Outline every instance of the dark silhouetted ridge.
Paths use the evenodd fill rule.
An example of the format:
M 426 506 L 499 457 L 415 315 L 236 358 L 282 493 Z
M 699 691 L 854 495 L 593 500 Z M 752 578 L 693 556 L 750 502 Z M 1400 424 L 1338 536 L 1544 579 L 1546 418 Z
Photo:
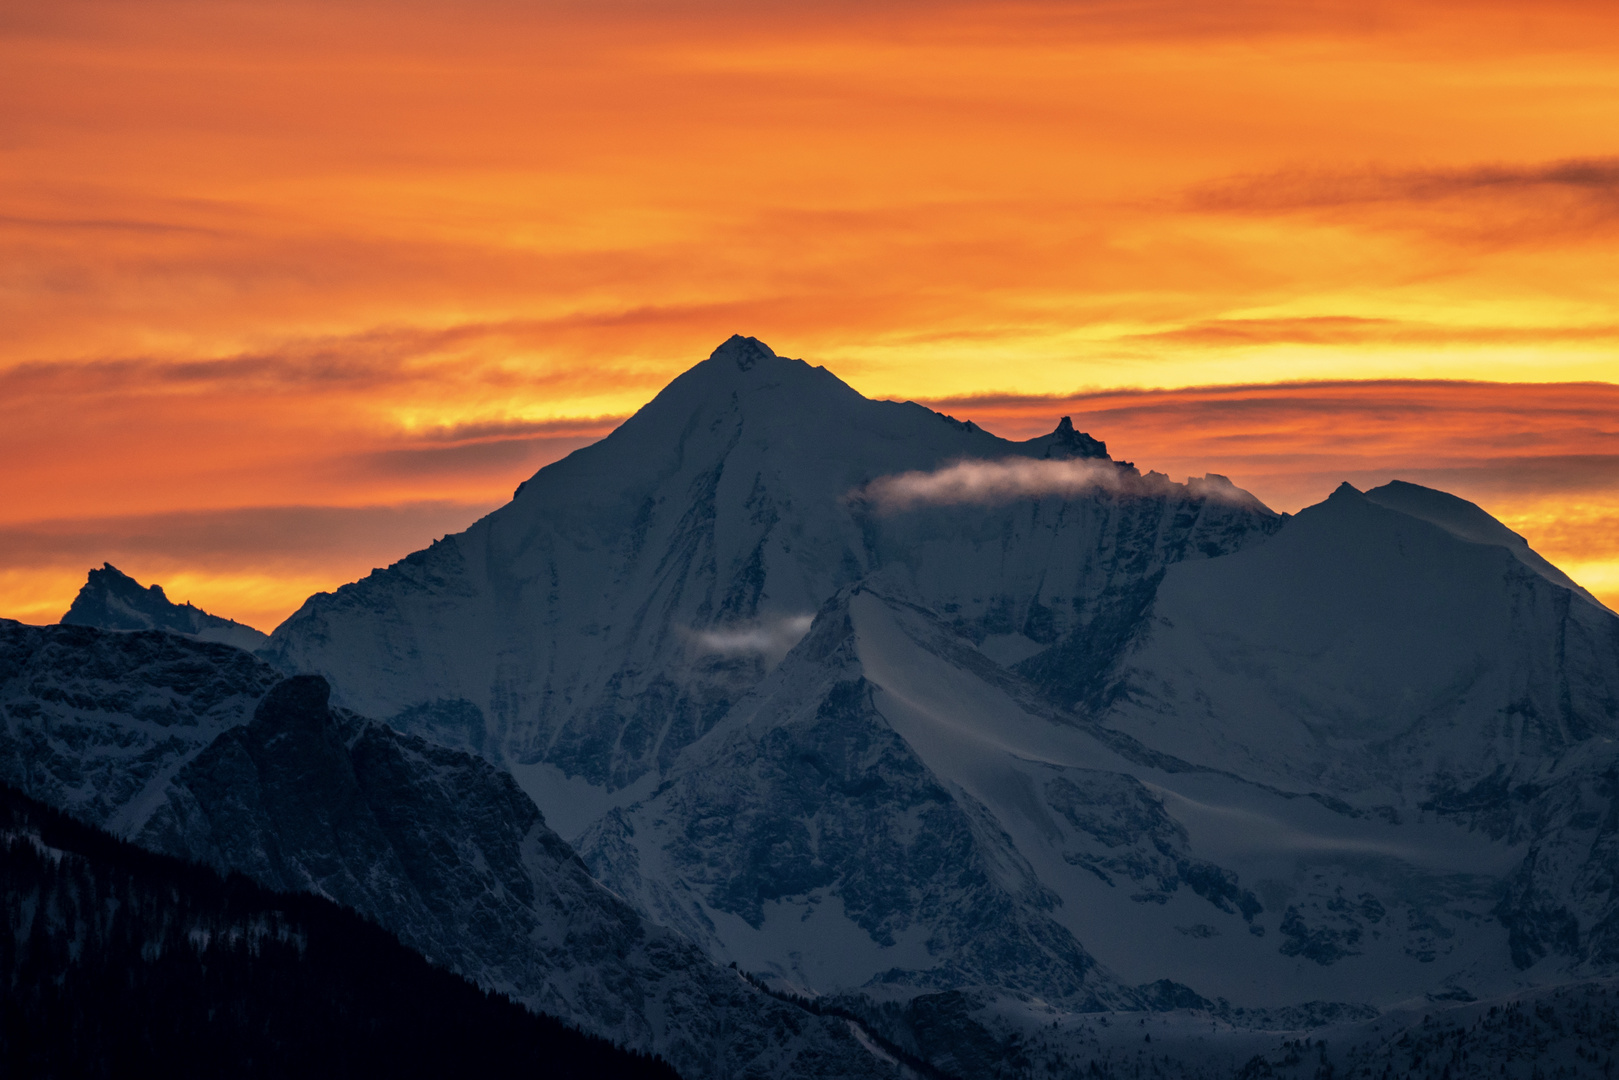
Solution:
M 169 600 L 161 585 L 144 586 L 109 563 L 104 563 L 103 569 L 89 571 L 87 580 L 60 623 L 119 631 L 160 630 L 252 650 L 267 642 L 267 635 L 249 626 L 209 614 L 191 604 L 176 604 Z
M 585 1080 L 622 1077 L 674 1080 L 675 1072 L 656 1058 L 626 1051 L 483 990 L 432 964 L 365 919 L 316 896 L 275 894 L 236 874 L 226 878 L 195 864 L 149 853 L 75 821 L 0 784 L 0 890 L 6 915 L 0 943 L 0 1075 L 217 1077 L 530 1075 Z
M 1076 430 L 1070 417 L 1063 416 L 1055 430 L 1045 437 L 1048 443 L 1044 457 L 1051 459 L 1088 459 L 1095 458 L 1106 459 L 1108 455 L 1105 443 L 1085 433 Z

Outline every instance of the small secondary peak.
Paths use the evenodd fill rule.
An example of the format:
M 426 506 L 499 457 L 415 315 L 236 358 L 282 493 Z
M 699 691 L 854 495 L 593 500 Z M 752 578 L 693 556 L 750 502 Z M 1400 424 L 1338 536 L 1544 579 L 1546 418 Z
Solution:
M 228 644 L 251 651 L 264 644 L 268 637 L 254 628 L 209 614 L 190 604 L 174 604 L 159 584 L 144 586 L 108 562 L 101 569 L 89 571 L 86 582 L 61 620 L 63 625 L 78 625 L 120 631 L 162 630 L 203 640 Z
M 745 372 L 751 370 L 760 360 L 773 359 L 777 356 L 769 346 L 756 338 L 734 334 L 712 352 L 710 361 L 731 361 L 735 363 L 738 370 Z
M 1047 459 L 1108 459 L 1107 447 L 1104 442 L 1076 429 L 1070 416 L 1063 416 L 1053 432 L 1039 439 L 1030 441 L 1036 446 L 1044 444 L 1043 457 Z
M 1358 497 L 1362 497 L 1364 493 L 1347 481 L 1343 481 L 1331 494 L 1328 500 L 1335 499 Z

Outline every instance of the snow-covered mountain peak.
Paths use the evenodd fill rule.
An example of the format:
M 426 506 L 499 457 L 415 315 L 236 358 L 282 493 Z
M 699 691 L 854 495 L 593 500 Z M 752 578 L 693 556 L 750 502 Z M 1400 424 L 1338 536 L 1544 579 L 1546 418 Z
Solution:
M 1109 459 L 1103 446 L 1066 420 L 1041 439 L 1016 443 L 912 402 L 869 400 L 829 372 L 738 335 L 674 380 L 607 438 L 537 472 L 509 503 L 470 528 L 332 595 L 315 596 L 277 631 L 266 653 L 285 670 L 326 674 L 338 703 L 509 762 L 552 765 L 598 789 L 617 792 L 662 769 L 764 677 L 807 627 L 807 618 L 841 587 L 881 575 L 888 589 L 952 612 L 962 632 L 1010 664 L 1087 630 L 1080 646 L 1090 656 L 1105 624 L 1111 649 L 1139 604 L 1138 586 L 1170 562 L 1228 552 L 1275 530 L 1276 516 L 1228 484 L 1177 485 Z M 1083 692 L 1096 665 L 1057 658 L 1066 691 Z M 891 505 L 851 495 L 880 490 L 896 495 Z
M 1599 605 L 1574 600 L 1575 588 L 1537 569 L 1508 542 L 1509 529 L 1464 512 L 1478 508 L 1411 484 L 1373 498 L 1344 483 L 1324 502 L 1304 509 L 1267 541 L 1224 558 L 1173 565 L 1156 593 L 1148 631 L 1136 640 L 1110 722 L 1160 750 L 1253 777 L 1397 803 L 1427 796 L 1422 779 L 1443 774 L 1464 785 L 1538 755 L 1555 755 L 1586 739 L 1619 734 L 1619 711 L 1611 689 L 1619 685 L 1619 620 Z
M 766 344 L 754 337 L 734 334 L 711 353 L 710 360 L 719 363 L 734 363 L 739 371 L 748 372 L 762 360 L 777 359 L 777 354 Z
M 65 625 L 93 626 L 102 629 L 125 631 L 146 630 L 164 630 L 205 641 L 227 644 L 249 650 L 257 649 L 268 640 L 266 635 L 251 627 L 207 613 L 189 603 L 176 604 L 169 600 L 161 585 L 143 586 L 108 562 L 99 570 L 92 569 L 70 608 L 60 621 Z
M 949 1075 L 1025 1080 L 951 1055 L 987 1030 L 965 1016 L 994 998 L 1056 1032 L 1059 1014 L 1122 1007 L 1210 1009 L 1220 1026 L 1246 1009 L 1305 1010 L 1280 1024 L 1309 1027 L 1428 996 L 1496 994 L 1524 979 L 1619 962 L 1613 770 L 1619 733 L 1619 621 L 1542 565 L 1518 536 L 1465 501 L 1413 485 L 1336 492 L 1292 517 L 1271 511 L 1220 475 L 1180 482 L 1109 456 L 1066 417 L 1043 437 L 1015 443 L 911 402 L 869 401 L 831 373 L 737 335 L 693 366 L 603 441 L 542 469 L 511 502 L 466 530 L 334 593 L 312 597 L 261 653 L 284 670 L 329 678 L 334 703 L 387 721 L 364 726 L 326 702 L 326 682 L 224 681 L 230 700 L 187 708 L 196 733 L 146 705 L 173 680 L 183 691 L 192 656 L 226 668 L 254 658 L 170 635 L 11 628 L 31 652 L 0 700 L 17 776 L 48 762 L 65 805 L 87 757 L 107 802 L 145 835 L 222 866 L 265 866 L 298 839 L 277 887 L 315 888 L 377 914 L 414 944 L 640 1045 L 680 1045 L 658 1030 L 671 1002 L 748 995 L 745 974 L 795 992 L 847 995 L 823 1004 L 891 1025 L 896 1045 L 949 1066 Z M 102 653 L 175 652 L 134 709 L 46 647 L 98 635 Z M 709 949 L 743 975 L 666 946 L 619 898 Z M 627 1012 L 617 988 L 667 980 L 668 993 Z M 599 891 L 541 815 L 576 844 L 612 899 Z M 98 737 L 103 699 L 131 714 Z
M 1562 588 L 1566 588 L 1598 607 L 1605 607 L 1596 598 L 1530 547 L 1526 539 L 1503 524 L 1477 505 L 1452 494 L 1408 482 L 1396 480 L 1365 493 L 1366 500 L 1436 525 L 1464 541 L 1503 548 L 1536 573 Z

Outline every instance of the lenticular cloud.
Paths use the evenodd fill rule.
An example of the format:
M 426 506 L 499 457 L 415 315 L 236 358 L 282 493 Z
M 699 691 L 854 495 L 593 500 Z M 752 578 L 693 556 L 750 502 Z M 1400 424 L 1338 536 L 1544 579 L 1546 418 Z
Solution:
M 1100 491 L 1128 495 L 1165 495 L 1178 489 L 1195 498 L 1210 498 L 1228 502 L 1257 503 L 1252 496 L 1216 473 L 1179 485 L 1156 471 L 1143 475 L 1132 467 L 1107 460 L 1086 459 L 1046 460 L 1010 458 L 995 460 L 963 460 L 937 470 L 908 472 L 878 478 L 851 493 L 849 497 L 887 513 L 929 506 L 991 505 L 1051 496 L 1069 498 Z

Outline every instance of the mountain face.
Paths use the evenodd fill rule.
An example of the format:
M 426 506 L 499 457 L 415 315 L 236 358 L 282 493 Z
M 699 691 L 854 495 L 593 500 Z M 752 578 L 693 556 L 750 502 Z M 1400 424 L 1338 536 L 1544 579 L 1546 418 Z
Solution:
M 152 854 L 61 815 L 0 784 L 0 1070 L 8 1076 L 162 1075 L 180 1077 L 389 1076 L 440 1077 L 472 1068 L 535 1072 L 572 1080 L 604 1075 L 674 1080 L 674 1070 L 542 1018 L 432 966 L 375 925 L 321 898 L 272 893 L 236 874 L 226 879 L 203 867 Z
M 328 707 L 328 685 L 317 676 L 286 679 L 242 651 L 157 632 L 115 633 L 80 627 L 33 627 L 0 623 L 0 700 L 6 724 L 0 767 L 8 783 L 151 850 L 244 874 L 270 889 L 314 893 L 366 915 L 438 964 L 600 1036 L 666 1056 L 684 1076 L 888 1076 L 893 1069 L 862 1046 L 844 1021 L 821 1019 L 762 994 L 678 934 L 648 923 L 635 909 L 599 885 L 511 778 L 485 761 Z
M 874 577 L 949 614 L 959 632 L 1005 658 L 1063 649 L 1085 660 L 1061 665 L 1075 693 L 1091 691 L 1099 640 L 1118 648 L 1158 574 L 1170 563 L 1232 551 L 1275 530 L 1281 519 L 1218 477 L 1183 486 L 1108 460 L 1103 445 L 1065 424 L 1046 437 L 1016 444 L 913 404 L 868 401 L 823 369 L 780 357 L 753 339 L 733 338 L 601 442 L 545 469 L 520 487 L 512 503 L 469 528 L 331 595 L 318 594 L 276 631 L 265 654 L 286 669 L 326 674 L 342 704 L 444 742 L 466 746 L 528 774 L 577 783 L 530 789 L 550 814 L 641 782 L 649 790 L 682 750 L 703 735 L 773 667 L 839 587 Z M 1093 484 L 1095 497 L 999 500 L 996 491 L 982 492 L 988 504 L 893 508 L 895 491 L 870 487 L 877 479 L 921 475 L 964 461 L 1049 472 L 1051 480 Z
M 1363 494 L 1347 485 L 1299 515 L 1264 547 L 1167 572 L 1143 631 L 1113 673 L 1115 702 L 1099 719 L 1109 728 L 1197 764 L 1337 801 L 1390 820 L 1430 816 L 1490 838 L 1500 851 L 1527 851 L 1497 890 L 1493 916 L 1509 930 L 1512 965 L 1526 969 L 1549 957 L 1601 966 L 1619 959 L 1619 666 L 1619 619 L 1478 508 L 1440 492 L 1398 483 Z
M 715 967 L 688 941 L 644 922 L 632 908 L 601 888 L 510 777 L 479 759 L 330 712 L 324 679 L 306 676 L 280 682 L 261 702 L 251 723 L 225 733 L 174 779 L 170 799 L 134 837 L 141 845 L 240 870 L 274 887 L 317 892 L 372 917 L 429 957 L 548 1012 L 638 1047 L 655 1047 L 688 1076 L 764 1076 L 787 1069 L 800 1051 L 835 1061 L 852 1076 L 876 1073 L 876 1063 L 847 1033 L 759 995 L 738 977 Z M 769 1033 L 783 1025 L 799 1028 L 798 1038 L 772 1040 Z
M 177 605 L 168 600 L 161 586 L 144 587 L 108 563 L 100 570 L 92 570 L 69 610 L 60 620 L 63 625 L 88 626 L 111 630 L 164 630 L 203 641 L 220 643 L 251 651 L 265 645 L 268 636 L 251 627 L 206 613 L 190 604 Z
M 1537 898 L 1571 896 L 1563 881 L 1530 882 L 1538 866 L 1506 832 L 1493 837 L 1468 817 L 1406 807 L 1407 817 L 1261 782 L 1175 757 L 1097 722 L 1055 709 L 1032 682 L 986 659 L 933 612 L 856 585 L 823 610 L 810 634 L 717 730 L 685 753 L 658 792 L 608 814 L 579 841 L 582 854 L 602 881 L 726 959 L 787 986 L 832 995 L 857 989 L 881 1001 L 967 989 L 1028 996 L 1071 1011 L 1152 1007 L 1161 979 L 1187 989 L 1186 997 L 1276 1009 L 1315 1000 L 1384 1005 L 1452 987 L 1477 995 L 1502 992 L 1520 979 L 1515 923 L 1501 906 L 1514 881 Z M 1524 820 L 1518 827 L 1579 861 L 1545 875 L 1594 874 L 1607 856 L 1576 844 L 1604 830 L 1605 815 L 1568 838 Z M 1581 918 L 1571 917 L 1582 943 L 1606 941 L 1601 924 L 1616 911 L 1609 875 Z M 1602 957 L 1565 949 L 1547 964 L 1567 969 Z M 1558 829 L 1582 819 L 1558 813 Z
M 1514 776 L 1594 740 L 1619 737 L 1619 620 L 1497 524 L 1504 537 L 1479 535 L 1448 523 L 1434 507 L 1461 501 L 1405 483 L 1363 494 L 1345 484 L 1325 502 L 1301 512 L 1270 543 L 1226 558 L 1176 567 L 1166 574 L 1145 629 L 1117 674 L 1116 701 L 1104 721 L 1159 749 L 1258 779 L 1391 803 L 1428 794 L 1425 784 L 1468 788 L 1500 770 Z
M 242 650 L 156 631 L 113 633 L 82 626 L 35 627 L 0 619 L 0 780 L 82 819 L 124 835 L 139 827 L 166 797 L 166 786 L 175 774 L 225 730 L 247 722 L 259 700 L 281 675 Z
M 1097 1009 L 1205 1008 L 1226 1022 L 1309 1026 L 1369 1016 L 1415 998 L 1453 1001 L 1603 973 L 1614 963 L 1619 620 L 1476 505 L 1412 484 L 1338 493 L 1286 519 L 1214 475 L 1180 485 L 1114 460 L 1066 421 L 1046 437 L 1016 444 L 913 405 L 867 401 L 828 373 L 734 337 L 603 441 L 537 473 L 506 506 L 463 533 L 306 605 L 274 633 L 266 654 L 287 669 L 322 673 L 340 701 L 439 744 L 468 748 L 511 772 L 616 894 L 778 989 L 840 1002 L 934 1061 L 984 1061 L 1062 1018 Z

